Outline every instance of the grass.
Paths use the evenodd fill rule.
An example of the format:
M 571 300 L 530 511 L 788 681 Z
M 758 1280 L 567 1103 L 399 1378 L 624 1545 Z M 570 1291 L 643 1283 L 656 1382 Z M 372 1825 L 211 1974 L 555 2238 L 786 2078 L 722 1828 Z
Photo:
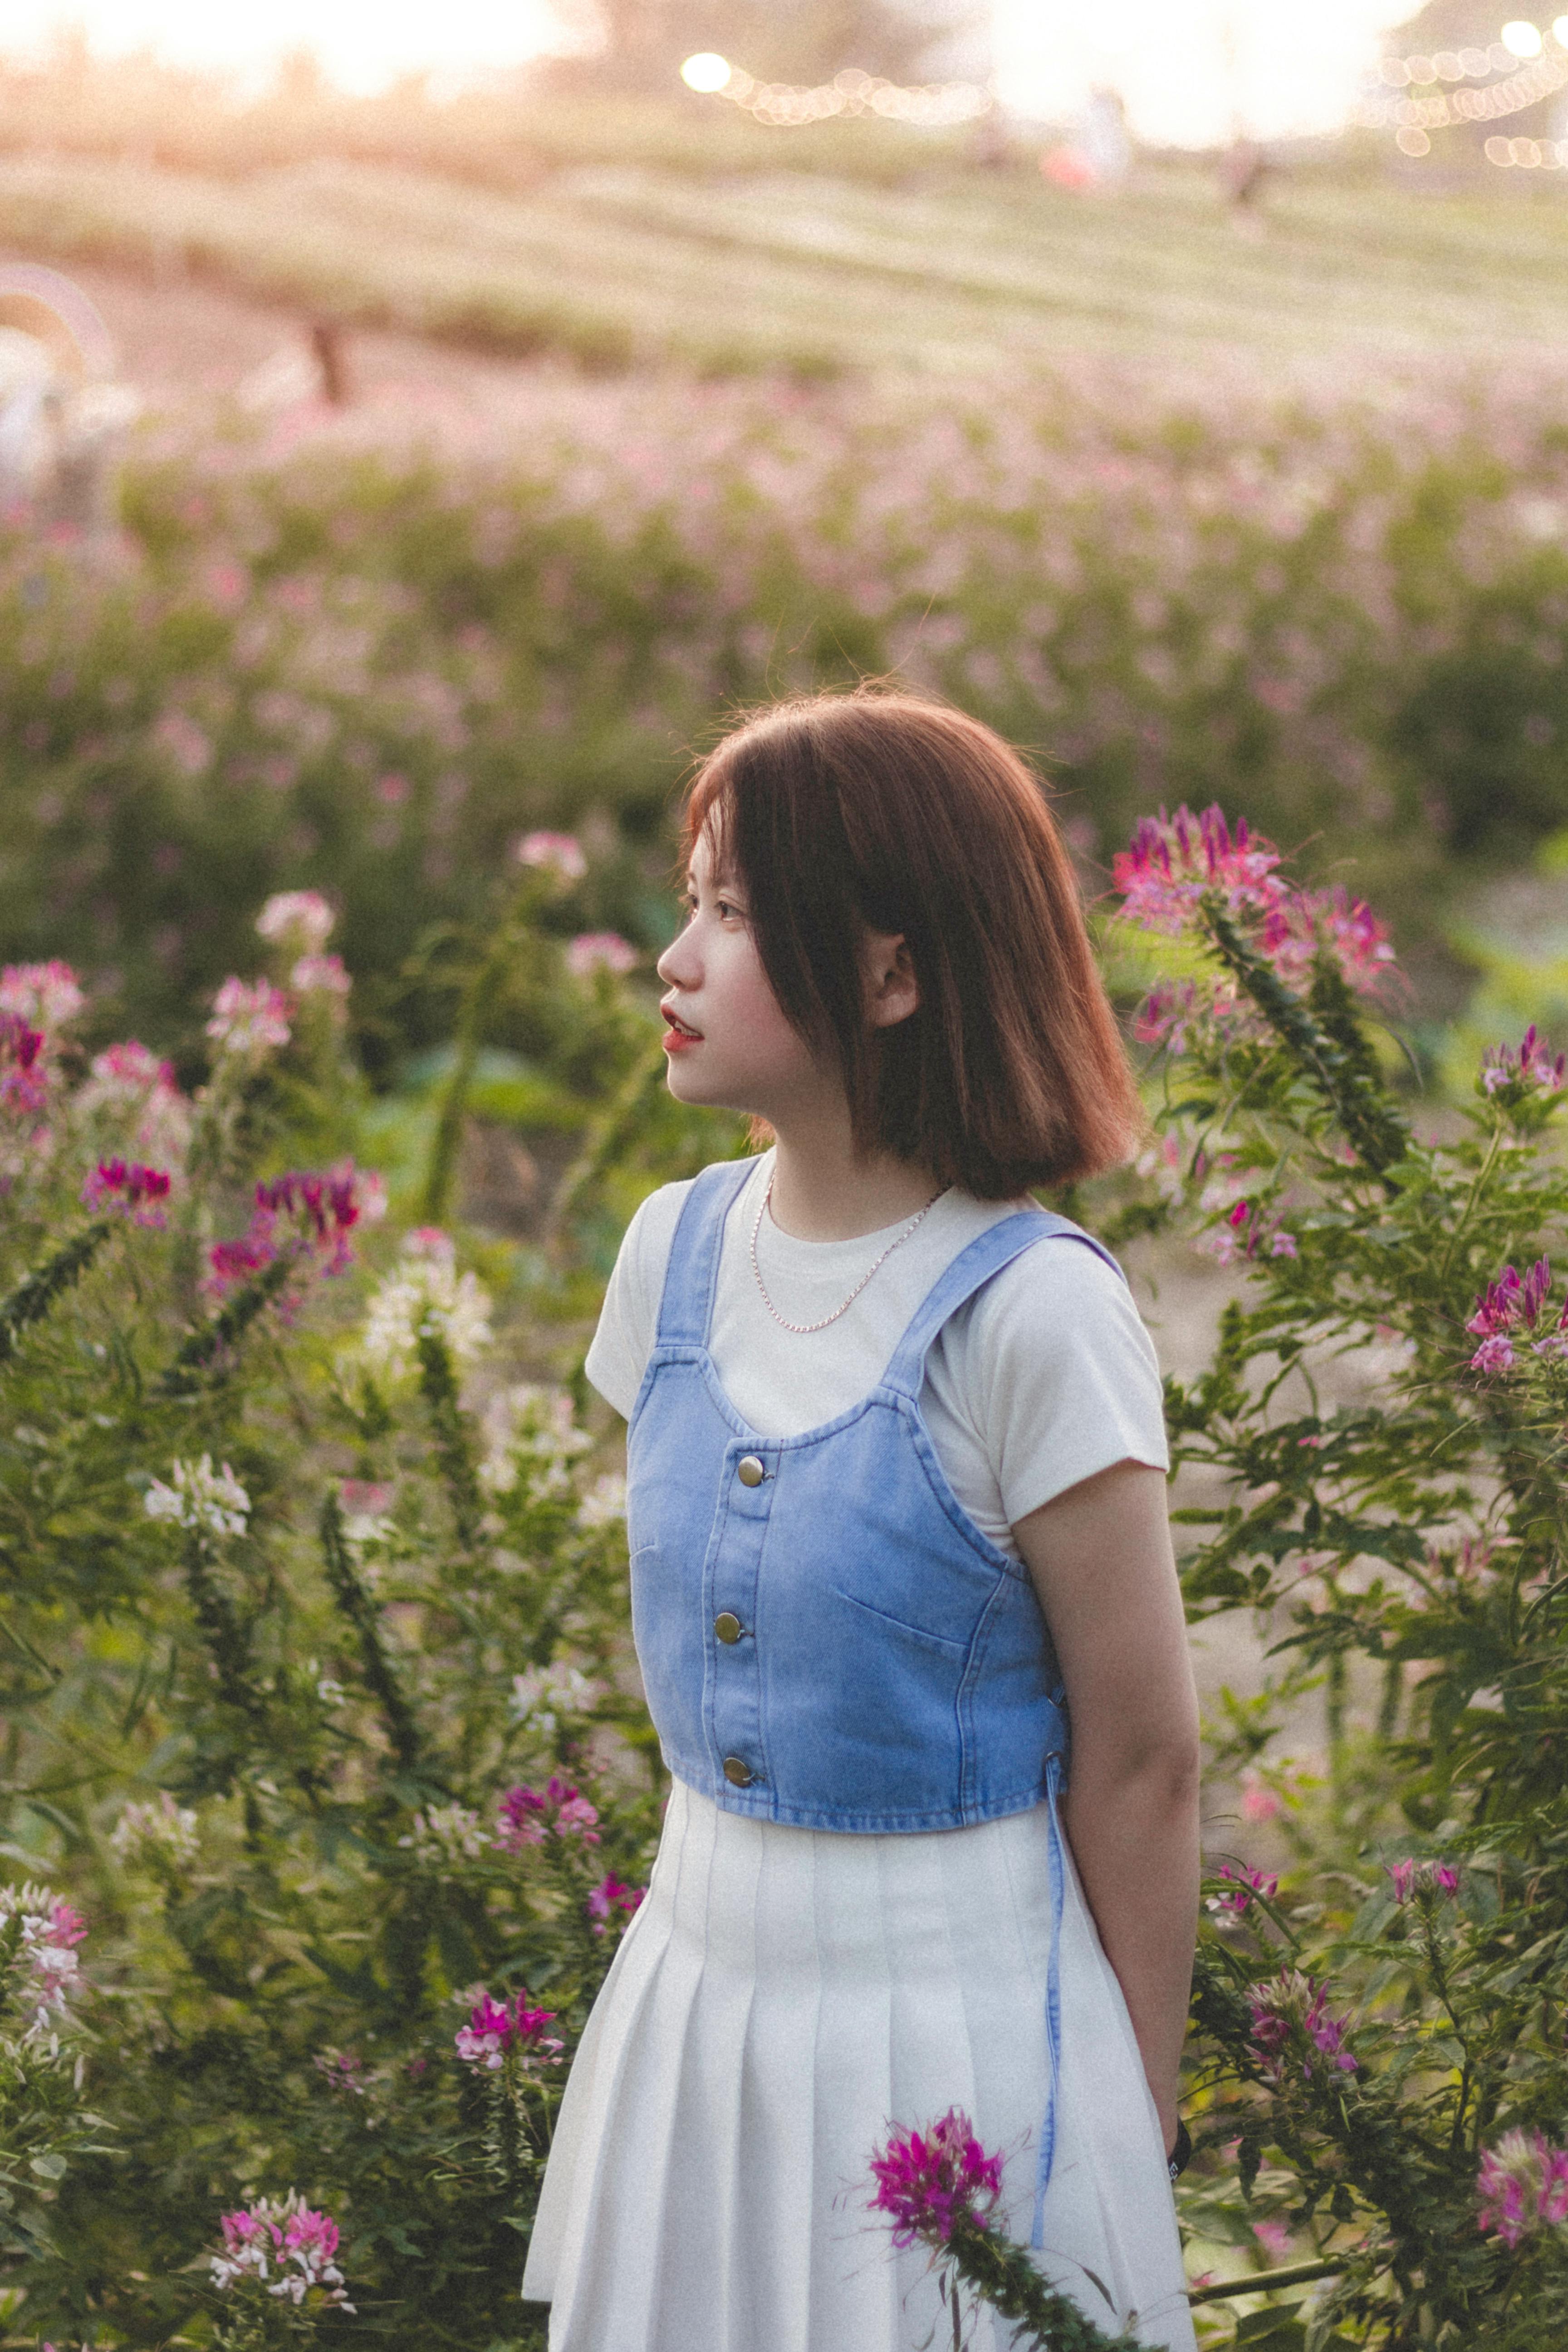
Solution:
M 1121 193 L 1067 194 L 1024 170 L 959 171 L 933 147 L 906 151 L 921 166 L 904 185 L 780 167 L 829 152 L 763 132 L 769 170 L 738 168 L 729 110 L 714 113 L 719 177 L 675 145 L 656 163 L 605 161 L 594 142 L 507 187 L 493 149 L 489 184 L 450 170 L 338 156 L 221 172 L 121 153 L 0 152 L 0 240 L 28 254 L 207 274 L 262 299 L 517 353 L 556 348 L 601 369 L 670 361 L 712 373 L 781 369 L 807 377 L 864 368 L 950 377 L 1040 373 L 1071 352 L 1197 364 L 1224 349 L 1285 371 L 1363 360 L 1395 367 L 1547 358 L 1560 339 L 1568 256 L 1568 205 L 1554 189 L 1521 194 L 1492 180 L 1458 191 L 1318 170 L 1275 183 L 1259 234 L 1238 232 L 1201 164 L 1147 163 Z

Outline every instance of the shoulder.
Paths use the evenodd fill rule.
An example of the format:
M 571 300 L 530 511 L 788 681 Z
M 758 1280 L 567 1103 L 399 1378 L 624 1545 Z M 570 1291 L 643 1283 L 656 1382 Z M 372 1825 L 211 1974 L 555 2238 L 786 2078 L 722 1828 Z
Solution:
M 1058 1234 L 1039 1239 L 1013 1260 L 975 1297 L 971 1319 L 973 1337 L 1005 1358 L 1021 1352 L 1070 1365 L 1107 1355 L 1121 1359 L 1130 1353 L 1157 1377 L 1156 1352 L 1121 1270 L 1078 1234 Z
M 692 1183 L 687 1181 L 663 1186 L 639 1204 L 623 1237 L 585 1362 L 586 1378 L 623 1416 L 629 1416 L 654 1340 L 659 1305 L 676 1228 Z

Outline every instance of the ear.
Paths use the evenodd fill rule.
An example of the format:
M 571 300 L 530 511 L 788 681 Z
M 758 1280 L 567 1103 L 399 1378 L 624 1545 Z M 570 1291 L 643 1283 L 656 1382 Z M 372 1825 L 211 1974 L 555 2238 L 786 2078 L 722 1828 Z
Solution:
M 868 933 L 864 950 L 868 1014 L 872 1027 L 892 1027 L 909 1018 L 920 1006 L 920 991 L 908 942 L 902 934 Z

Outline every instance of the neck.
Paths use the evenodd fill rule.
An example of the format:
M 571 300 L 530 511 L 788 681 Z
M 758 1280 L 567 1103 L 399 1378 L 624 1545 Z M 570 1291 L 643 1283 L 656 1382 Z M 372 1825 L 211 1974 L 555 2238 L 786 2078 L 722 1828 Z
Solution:
M 772 1206 L 773 1221 L 794 1238 L 810 1241 L 847 1240 L 916 1215 L 942 1187 L 928 1169 L 886 1153 L 860 1153 L 854 1147 L 846 1107 L 837 1113 L 775 1124 L 776 1161 Z

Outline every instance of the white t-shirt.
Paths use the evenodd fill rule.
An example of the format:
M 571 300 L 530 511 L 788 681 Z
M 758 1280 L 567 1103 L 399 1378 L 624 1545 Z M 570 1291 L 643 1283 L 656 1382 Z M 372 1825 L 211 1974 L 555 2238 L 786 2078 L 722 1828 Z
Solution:
M 1016 1558 L 1011 1526 L 1076 1483 L 1123 1459 L 1168 1467 L 1160 1375 L 1152 1344 L 1124 1282 L 1090 1248 L 1056 1238 L 1026 1250 L 944 1324 L 927 1357 L 920 1407 L 937 1455 L 961 1505 L 992 1539 Z M 954 1190 L 944 1194 L 837 1321 L 811 1335 L 784 1330 L 769 1316 L 751 1270 L 748 1238 L 773 1160 L 764 1153 L 730 1211 L 723 1237 L 709 1352 L 735 1410 L 763 1438 L 795 1435 L 844 1412 L 875 1387 L 920 1305 L 947 1265 L 977 1235 L 1026 1202 L 987 1202 Z M 689 1184 L 666 1185 L 640 1205 L 624 1238 L 586 1363 L 587 1378 L 613 1407 L 629 1418 L 653 1344 L 670 1246 Z M 756 1245 L 763 1276 L 779 1314 L 804 1325 L 832 1313 L 907 1222 L 843 1242 L 806 1242 L 789 1235 L 764 1217 Z

